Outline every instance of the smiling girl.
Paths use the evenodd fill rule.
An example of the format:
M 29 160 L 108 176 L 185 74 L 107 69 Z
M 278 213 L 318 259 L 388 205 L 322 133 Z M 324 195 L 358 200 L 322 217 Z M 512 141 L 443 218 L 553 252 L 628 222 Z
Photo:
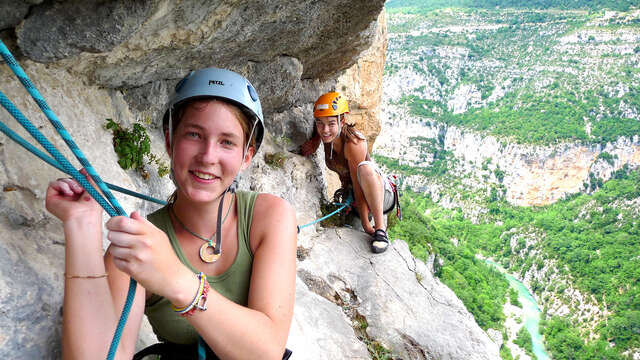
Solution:
M 315 128 L 313 137 L 302 145 L 301 153 L 307 157 L 319 147 L 321 141 L 324 145 L 325 163 L 328 168 L 338 174 L 342 185 L 342 193 L 354 192 L 354 205 L 360 215 L 361 223 L 365 232 L 371 235 L 371 250 L 375 253 L 380 253 L 385 251 L 389 243 L 386 231 L 386 225 L 383 215 L 394 208 L 396 198 L 391 183 L 369 156 L 366 138 L 351 124 L 347 123 L 346 118 L 349 110 L 346 98 L 338 92 L 329 92 L 319 97 L 314 105 Z M 371 225 L 368 217 L 371 212 L 375 225 Z
M 134 211 L 130 217 L 113 217 L 106 224 L 111 243 L 103 257 L 101 245 L 101 208 L 74 180 L 62 179 L 51 182 L 47 191 L 46 208 L 63 222 L 66 240 L 65 285 L 63 325 L 63 354 L 66 359 L 105 358 L 125 298 L 130 276 L 140 284 L 117 353 L 117 358 L 132 359 L 143 314 L 147 316 L 161 344 L 145 350 L 144 354 L 161 354 L 164 359 L 199 359 L 198 350 L 206 350 L 206 359 L 282 359 L 293 311 L 295 289 L 296 223 L 294 210 L 286 201 L 273 195 L 239 191 L 234 193 L 232 185 L 238 173 L 248 167 L 264 136 L 262 110 L 256 91 L 244 77 L 227 70 L 208 68 L 191 73 L 178 83 L 163 119 L 166 146 L 176 189 L 167 206 L 144 218 Z

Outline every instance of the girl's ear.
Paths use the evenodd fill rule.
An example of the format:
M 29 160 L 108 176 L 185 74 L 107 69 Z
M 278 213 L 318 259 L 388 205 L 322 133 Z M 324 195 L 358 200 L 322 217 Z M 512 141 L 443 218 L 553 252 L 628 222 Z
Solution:
M 250 164 L 252 159 L 255 154 L 255 147 L 251 146 L 247 149 L 247 153 L 245 154 L 241 168 L 241 170 L 244 170 L 249 167 Z

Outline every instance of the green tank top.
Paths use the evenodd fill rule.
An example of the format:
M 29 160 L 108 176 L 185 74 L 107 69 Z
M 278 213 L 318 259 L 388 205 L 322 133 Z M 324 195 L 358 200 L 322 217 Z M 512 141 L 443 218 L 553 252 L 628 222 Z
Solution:
M 236 257 L 233 263 L 223 274 L 207 277 L 210 286 L 226 298 L 240 305 L 247 306 L 252 267 L 253 256 L 249 243 L 249 235 L 252 219 L 254 205 L 257 193 L 251 192 L 238 191 L 236 194 L 238 218 L 238 249 Z M 174 312 L 169 301 L 165 298 L 154 294 L 146 301 L 145 312 L 154 332 L 160 341 L 167 341 L 180 344 L 192 344 L 197 342 L 198 334 L 188 321 Z M 167 234 L 173 248 L 180 261 L 196 274 L 199 273 L 187 260 L 177 240 L 169 215 L 168 207 L 166 206 L 147 216 L 149 221 Z

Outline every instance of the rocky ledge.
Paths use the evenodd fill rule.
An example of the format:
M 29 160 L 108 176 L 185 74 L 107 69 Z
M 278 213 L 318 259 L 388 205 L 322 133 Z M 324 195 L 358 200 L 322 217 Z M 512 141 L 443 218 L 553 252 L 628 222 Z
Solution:
M 499 348 L 477 324 L 462 303 L 448 287 L 435 278 L 425 263 L 413 257 L 404 241 L 395 240 L 384 254 L 372 254 L 369 249 L 367 235 L 351 229 L 335 229 L 326 229 L 308 239 L 302 238 L 298 253 L 298 278 L 296 303 L 288 347 L 301 359 L 370 359 L 369 351 L 384 351 L 381 347 L 386 348 L 394 359 L 499 359 Z

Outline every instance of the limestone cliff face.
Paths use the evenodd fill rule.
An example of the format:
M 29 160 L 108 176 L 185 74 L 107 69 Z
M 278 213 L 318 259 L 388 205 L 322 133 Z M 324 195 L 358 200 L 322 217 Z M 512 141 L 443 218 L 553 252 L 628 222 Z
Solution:
M 378 139 L 375 150 L 381 154 L 399 159 L 401 163 L 413 165 L 428 165 L 432 159 L 425 159 L 420 148 L 411 143 L 411 137 L 420 136 L 440 141 L 443 149 L 452 152 L 459 161 L 455 170 L 461 173 L 475 174 L 477 178 L 485 177 L 490 182 L 503 184 L 506 188 L 505 199 L 511 203 L 522 206 L 551 204 L 567 195 L 586 190 L 584 184 L 589 182 L 591 175 L 604 181 L 608 180 L 614 172 L 627 164 L 631 167 L 640 166 L 640 136 L 618 139 L 615 143 L 587 146 L 579 144 L 568 143 L 552 146 L 534 146 L 503 142 L 492 136 L 483 135 L 476 132 L 433 122 L 426 123 L 400 110 L 400 119 L 383 117 L 382 131 L 387 135 Z M 420 191 L 438 192 L 438 186 L 421 177 L 417 176 L 405 183 Z M 496 168 L 505 172 L 502 180 L 495 177 Z M 605 153 L 611 156 L 608 161 L 602 157 Z
M 312 104 L 321 93 L 335 89 L 347 93 L 352 103 L 352 115 L 372 144 L 379 130 L 377 123 L 386 40 L 382 0 L 330 1 L 319 2 L 226 0 L 213 2 L 190 0 L 178 2 L 163 0 L 136 2 L 117 0 L 96 3 L 73 0 L 0 2 L 0 10 L 11 7 L 10 18 L 0 18 L 0 37 L 16 55 L 20 63 L 104 180 L 159 198 L 166 198 L 174 189 L 169 179 L 160 177 L 149 167 L 150 179 L 144 180 L 136 172 L 120 170 L 111 142 L 111 134 L 103 128 L 107 118 L 129 126 L 136 121 L 145 122 L 152 140 L 152 152 L 166 161 L 158 117 L 174 84 L 190 70 L 207 66 L 230 68 L 248 77 L 260 93 L 268 134 L 250 169 L 240 177 L 240 188 L 275 193 L 294 205 L 300 225 L 319 217 L 319 200 L 325 196 L 327 182 L 316 156 L 311 161 L 292 152 L 310 135 L 313 124 Z M 416 359 L 497 358 L 497 348 L 450 291 L 425 270 L 422 283 L 416 281 L 415 269 L 420 267 L 401 242 L 380 258 L 368 254 L 365 236 L 356 232 L 305 228 L 300 234 L 297 298 L 289 345 L 298 359 L 368 358 L 367 345 L 378 340 L 396 356 Z M 0 358 L 25 359 L 60 359 L 60 331 L 64 262 L 64 239 L 61 224 L 44 209 L 44 192 L 50 180 L 63 176 L 0 134 L 0 292 L 0 307 L 5 310 L 0 331 Z M 71 154 L 5 64 L 0 63 L 0 89 L 71 159 Z M 159 206 L 116 194 L 124 209 L 149 214 Z M 346 303 L 370 324 L 363 330 L 343 310 Z M 267 163 L 264 155 L 278 152 L 286 158 L 281 168 Z M 145 323 L 138 344 L 143 346 L 157 341 Z M 28 138 L 7 113 L 0 110 L 0 120 Z M 330 301 L 313 283 L 328 284 L 328 294 L 342 294 Z M 361 267 L 358 274 L 352 272 L 355 262 Z M 450 337 L 446 334 L 465 334 L 465 338 Z M 332 253 L 324 250 L 332 247 L 342 258 Z
M 640 166 L 640 137 L 622 138 L 605 146 L 587 146 L 569 143 L 556 146 L 541 147 L 512 144 L 505 144 L 492 137 L 483 137 L 472 132 L 465 132 L 455 128 L 449 128 L 446 133 L 445 142 L 445 149 L 449 149 L 466 162 L 471 162 L 479 169 L 486 159 L 492 159 L 489 169 L 493 170 L 498 167 L 506 172 L 503 183 L 507 188 L 506 199 L 513 204 L 525 206 L 550 204 L 569 194 L 576 193 L 584 189 L 584 183 L 589 181 L 590 172 L 603 180 L 608 180 L 613 172 L 626 164 L 633 166 Z M 597 158 L 605 151 L 616 158 L 611 164 Z
M 370 151 L 380 131 L 380 111 L 382 92 L 382 75 L 384 67 L 387 43 L 387 37 L 385 13 L 383 11 L 377 21 L 382 25 L 378 27 L 372 46 L 366 51 L 362 53 L 355 65 L 348 69 L 338 79 L 337 89 L 344 92 L 350 102 L 349 120 L 355 123 L 357 128 L 363 132 L 368 142 Z
M 507 13 L 495 12 L 497 17 L 466 13 L 450 9 L 441 9 L 425 17 L 409 13 L 389 15 L 389 21 L 395 30 L 389 33 L 388 70 L 385 76 L 383 97 L 382 134 L 376 145 L 381 155 L 389 156 L 411 165 L 429 165 L 433 160 L 427 154 L 434 154 L 433 148 L 421 149 L 419 145 L 432 145 L 416 140 L 419 136 L 435 140 L 438 153 L 452 152 L 456 165 L 448 164 L 454 178 L 470 178 L 472 188 L 489 192 L 491 188 L 506 188 L 505 199 L 516 205 L 545 205 L 556 201 L 566 195 L 584 191 L 583 183 L 597 183 L 609 179 L 611 173 L 626 165 L 638 167 L 639 139 L 634 133 L 605 145 L 591 146 L 570 143 L 547 146 L 530 146 L 513 144 L 509 133 L 501 133 L 501 139 L 434 122 L 445 112 L 460 114 L 479 108 L 498 111 L 503 106 L 518 108 L 531 101 L 519 94 L 536 94 L 553 102 L 566 96 L 549 88 L 552 83 L 568 76 L 573 82 L 561 84 L 562 89 L 586 94 L 591 89 L 617 99 L 631 95 L 632 82 L 616 77 L 627 58 L 633 59 L 633 48 L 637 46 L 638 34 L 626 25 L 611 30 L 611 24 L 632 24 L 640 13 L 637 9 L 622 12 L 607 11 L 588 19 L 579 14 L 575 19 L 586 24 L 570 30 L 567 24 L 545 19 L 535 27 L 526 27 L 532 32 L 522 36 L 515 33 L 505 38 L 496 35 L 509 30 L 502 17 Z M 625 99 L 618 105 L 593 105 L 589 115 L 575 116 L 585 122 L 575 134 L 584 131 L 586 143 L 597 139 L 597 121 L 611 113 L 622 119 L 640 120 L 639 112 Z M 413 177 L 410 181 L 418 190 L 431 192 L 438 187 L 425 178 Z M 412 96 L 423 100 L 423 109 L 411 108 L 413 113 L 422 112 L 425 117 L 419 118 L 411 115 L 405 104 Z M 535 50 L 542 44 L 553 44 L 551 52 Z M 476 45 L 493 51 L 476 53 Z M 463 42 L 449 41 L 451 37 L 467 39 Z M 510 102 L 511 95 L 518 99 L 513 106 Z M 615 54 L 615 61 L 603 54 Z M 549 111 L 541 105 L 540 114 Z M 503 118 L 496 113 L 498 124 Z

